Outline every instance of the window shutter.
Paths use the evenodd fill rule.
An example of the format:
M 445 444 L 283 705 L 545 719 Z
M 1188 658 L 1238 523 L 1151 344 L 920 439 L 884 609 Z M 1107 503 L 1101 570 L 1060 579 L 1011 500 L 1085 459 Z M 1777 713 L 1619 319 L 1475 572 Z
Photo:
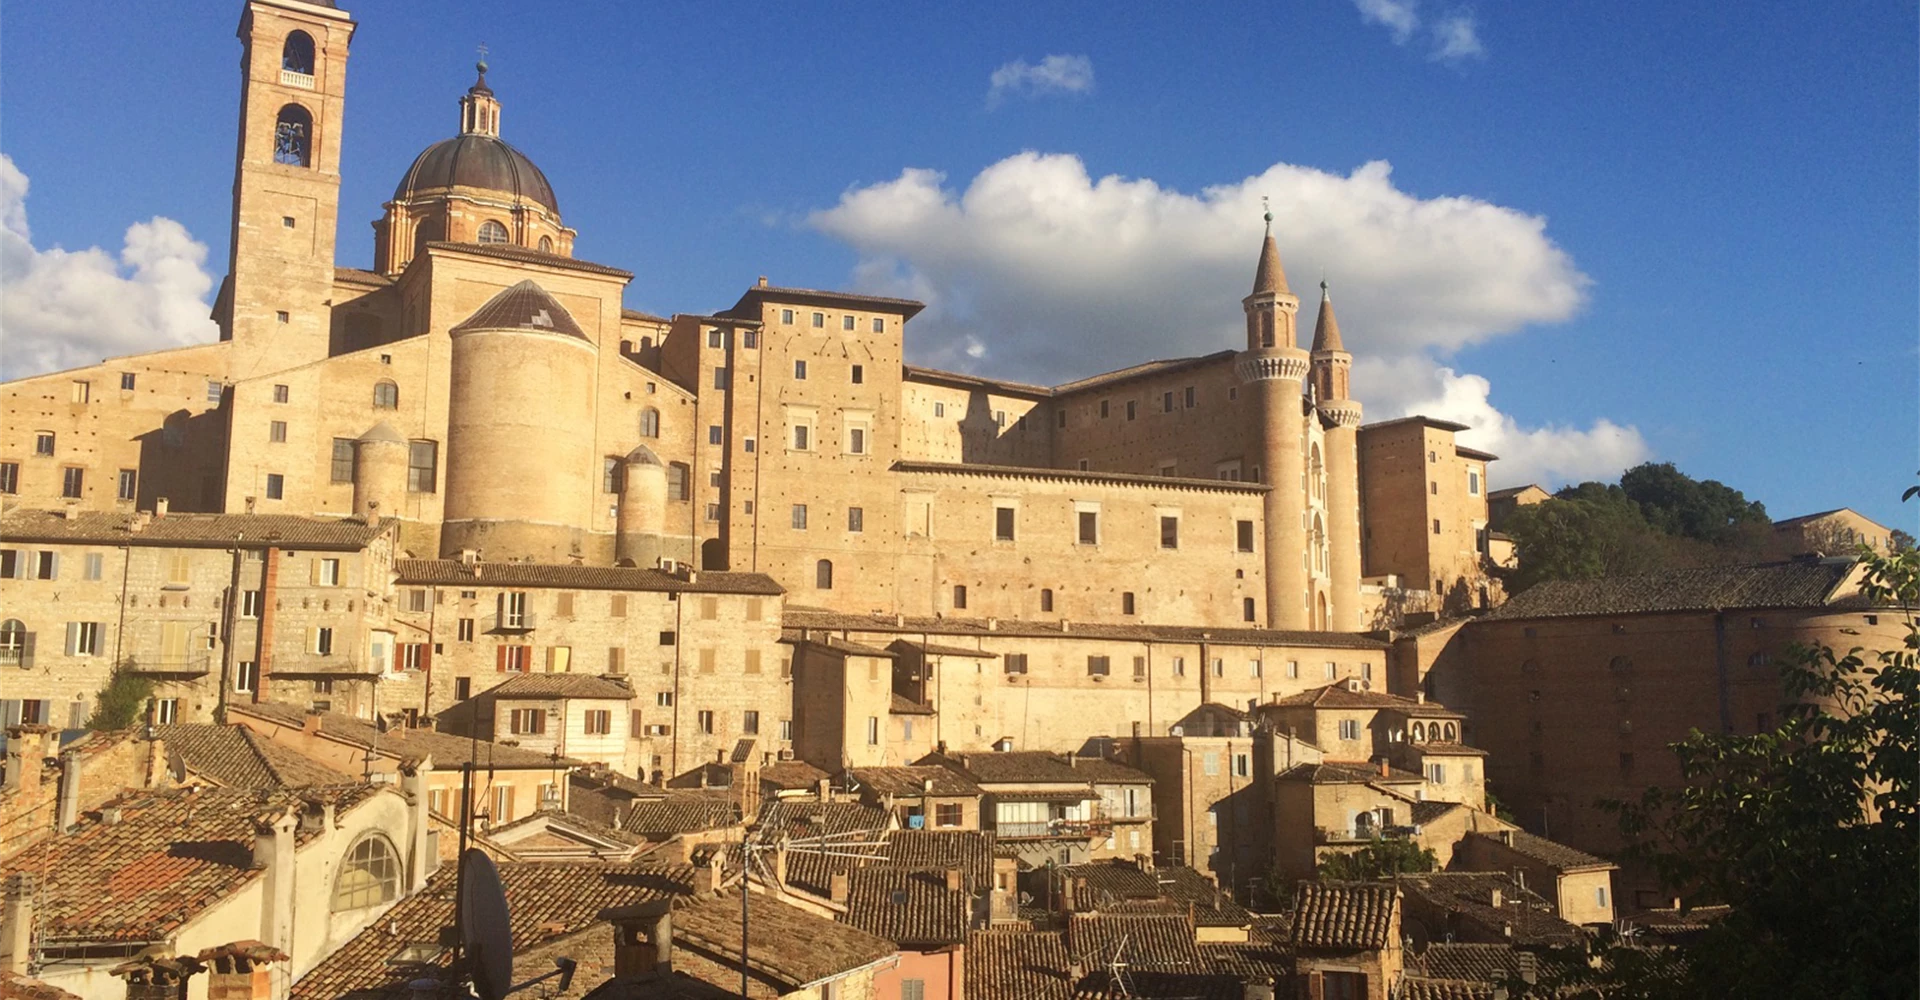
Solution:
M 316 557 L 309 559 L 310 579 L 310 585 L 318 587 L 321 583 L 321 570 L 322 560 Z
M 420 652 L 418 660 L 418 666 L 421 671 L 426 671 L 430 669 L 433 650 L 433 643 L 429 641 L 419 644 Z
M 10 727 L 20 724 L 22 715 L 22 701 L 18 699 L 2 699 L 0 703 L 0 724 Z
M 503 644 L 496 647 L 496 668 L 498 672 L 506 672 L 507 668 L 507 647 Z
M 399 673 L 404 667 L 403 652 L 406 644 L 398 641 L 396 636 L 396 640 L 393 644 L 393 648 L 391 672 Z
M 60 556 L 58 552 L 49 553 L 51 562 L 50 570 L 51 578 L 58 579 L 60 574 Z
M 70 621 L 66 626 L 66 638 L 65 653 L 69 656 L 75 655 L 78 650 L 78 641 L 80 629 L 80 623 Z
M 25 632 L 23 638 L 21 668 L 31 668 L 34 664 L 34 655 L 36 643 L 36 632 Z

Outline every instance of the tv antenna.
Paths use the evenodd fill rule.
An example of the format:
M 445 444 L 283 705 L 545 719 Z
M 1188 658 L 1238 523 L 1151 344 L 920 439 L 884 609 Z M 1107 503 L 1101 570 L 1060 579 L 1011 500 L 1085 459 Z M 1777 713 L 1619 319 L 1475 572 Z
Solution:
M 742 838 L 741 913 L 741 996 L 748 996 L 748 956 L 750 923 L 748 874 L 755 871 L 779 893 L 784 893 L 785 887 L 775 872 L 768 871 L 763 856 L 768 853 L 794 853 L 884 861 L 885 856 L 864 848 L 882 848 L 886 846 L 881 832 L 861 829 L 801 838 L 781 837 L 777 842 L 768 839 L 782 813 L 776 804 L 753 834 Z

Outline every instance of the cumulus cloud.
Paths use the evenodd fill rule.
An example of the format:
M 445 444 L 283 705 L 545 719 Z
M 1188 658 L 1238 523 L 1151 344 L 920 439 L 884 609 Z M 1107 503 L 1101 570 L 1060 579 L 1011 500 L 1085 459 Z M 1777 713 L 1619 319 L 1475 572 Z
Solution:
M 1094 88 L 1094 71 L 1090 59 L 1083 55 L 1047 55 L 1035 66 L 1022 59 L 1003 64 L 991 74 L 987 100 L 990 108 L 996 106 L 1011 96 L 1037 97 L 1041 96 L 1085 94 Z
M 1470 59 L 1485 58 L 1485 48 L 1478 35 L 1476 16 L 1469 10 L 1463 8 L 1450 10 L 1432 22 L 1427 33 L 1431 43 L 1429 58 L 1436 62 L 1457 63 Z M 1408 45 L 1419 32 L 1423 23 L 1419 0 L 1353 0 L 1364 22 L 1385 27 L 1395 45 Z
M 28 177 L 5 155 L 0 153 L 0 332 L 0 376 L 12 378 L 95 363 L 106 357 L 212 341 L 218 330 L 208 317 L 207 295 L 215 283 L 204 267 L 208 250 L 178 222 L 160 216 L 128 227 L 118 257 L 96 246 L 82 251 L 34 248 L 27 218 Z
M 1164 188 L 1148 178 L 1091 177 L 1076 156 L 1025 152 L 992 164 L 959 191 L 933 170 L 909 169 L 893 180 L 847 191 L 835 206 L 811 214 L 809 224 L 857 251 L 856 287 L 927 301 L 910 345 L 919 363 L 1054 384 L 1140 360 L 1237 348 L 1244 341 L 1240 299 L 1249 291 L 1261 229 L 1262 197 L 1271 198 L 1276 239 L 1302 306 L 1302 337 L 1310 335 L 1317 277 L 1333 281 L 1347 347 L 1371 362 L 1354 379 L 1373 420 L 1423 410 L 1472 425 L 1467 444 L 1513 455 L 1508 474 L 1599 474 L 1615 456 L 1644 454 L 1645 445 L 1631 427 L 1525 428 L 1492 407 L 1486 381 L 1440 365 L 1450 352 L 1537 324 L 1565 321 L 1581 309 L 1590 281 L 1546 234 L 1544 218 L 1468 197 L 1419 198 L 1395 188 L 1388 163 L 1370 162 L 1344 175 L 1279 162 L 1258 175 L 1191 193 Z

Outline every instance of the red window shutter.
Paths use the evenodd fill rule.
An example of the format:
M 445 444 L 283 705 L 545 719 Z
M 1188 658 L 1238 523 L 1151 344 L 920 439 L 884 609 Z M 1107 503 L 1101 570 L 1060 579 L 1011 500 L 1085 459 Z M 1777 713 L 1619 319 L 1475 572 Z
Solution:
M 393 655 L 392 671 L 397 673 L 404 669 L 404 655 L 405 643 L 394 642 Z
M 425 671 L 430 669 L 433 646 L 431 642 L 419 644 L 420 651 L 419 656 L 419 669 Z
M 505 672 L 507 669 L 507 647 L 503 644 L 496 647 L 496 668 L 498 672 Z

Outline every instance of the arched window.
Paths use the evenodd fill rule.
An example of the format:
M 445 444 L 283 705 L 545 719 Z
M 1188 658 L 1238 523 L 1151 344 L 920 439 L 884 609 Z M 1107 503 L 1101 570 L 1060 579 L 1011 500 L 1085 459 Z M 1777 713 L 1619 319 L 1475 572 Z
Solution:
M 1457 739 L 1457 729 L 1455 723 L 1446 723 L 1444 729 L 1444 739 L 1450 742 Z
M 822 559 L 816 563 L 816 589 L 829 590 L 833 588 L 833 566 L 830 560 Z
M 1051 613 L 1054 609 L 1054 591 L 1050 588 L 1043 588 L 1040 593 L 1040 610 L 1044 613 Z
M 549 236 L 541 236 L 538 247 L 541 252 L 548 253 L 554 252 L 553 242 Z
M 1426 729 L 1423 723 L 1415 722 L 1411 728 L 1411 738 L 1414 743 L 1424 742 L 1426 738 Z
M 377 409 L 397 409 L 399 392 L 397 384 L 389 380 L 381 380 L 375 384 L 373 395 L 373 406 Z
M 1314 497 L 1324 500 L 1325 494 L 1324 468 L 1319 445 L 1315 442 L 1310 449 L 1310 463 L 1311 485 Z
M 0 623 L 0 664 L 20 666 L 25 664 L 28 636 L 23 623 L 17 619 L 9 619 Z
M 276 121 L 273 158 L 276 163 L 304 167 L 311 166 L 312 144 L 312 121 L 310 113 L 303 107 L 297 104 L 287 104 L 279 112 Z
M 658 409 L 650 408 L 643 409 L 640 418 L 640 433 L 643 438 L 658 438 L 660 434 L 660 415 Z
M 370 834 L 357 842 L 349 849 L 335 882 L 332 898 L 332 908 L 335 912 L 353 910 L 389 902 L 397 898 L 401 866 L 399 856 L 389 840 L 378 834 Z
M 310 76 L 314 74 L 315 58 L 315 45 L 312 37 L 303 31 L 295 30 L 288 35 L 283 45 L 282 66 L 283 71 Z
M 503 244 L 508 242 L 508 231 L 501 223 L 491 220 L 484 221 L 478 230 L 477 241 L 482 244 Z

